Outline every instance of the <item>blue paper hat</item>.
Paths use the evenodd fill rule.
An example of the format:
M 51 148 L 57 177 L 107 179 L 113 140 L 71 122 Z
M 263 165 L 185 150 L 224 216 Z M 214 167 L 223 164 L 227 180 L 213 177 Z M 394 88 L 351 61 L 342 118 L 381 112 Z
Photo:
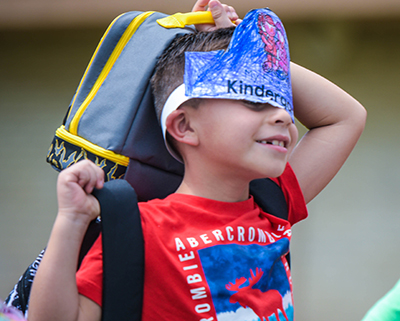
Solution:
M 258 103 L 268 103 L 276 107 L 285 109 L 290 115 L 294 123 L 293 104 L 290 71 L 290 59 L 288 41 L 282 22 L 269 8 L 251 10 L 236 28 L 232 37 L 229 47 L 225 50 L 206 52 L 185 52 L 185 66 L 184 83 L 173 91 L 165 103 L 161 117 L 162 130 L 165 138 L 166 132 L 166 119 L 170 113 L 191 98 L 215 98 L 241 100 L 245 100 Z M 168 150 L 177 160 L 182 161 L 180 157 L 169 145 L 165 139 Z
M 252 10 L 248 13 L 241 24 L 237 27 L 227 50 L 207 52 L 186 52 L 185 59 L 185 72 L 184 79 L 186 96 L 192 98 L 219 98 L 241 100 L 270 104 L 287 110 L 294 121 L 290 69 L 290 59 L 288 41 L 283 25 L 278 17 L 269 8 Z

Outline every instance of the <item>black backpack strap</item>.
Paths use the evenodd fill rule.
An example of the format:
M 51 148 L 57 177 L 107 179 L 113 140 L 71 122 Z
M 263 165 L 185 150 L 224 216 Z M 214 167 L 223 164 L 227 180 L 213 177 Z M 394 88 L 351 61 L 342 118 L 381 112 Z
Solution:
M 253 180 L 250 184 L 250 193 L 254 198 L 256 204 L 261 207 L 263 211 L 267 213 L 283 219 L 288 220 L 288 210 L 286 200 L 282 190 L 279 185 L 269 178 L 261 179 Z
M 288 209 L 286 200 L 282 190 L 279 185 L 269 178 L 261 179 L 253 180 L 250 184 L 250 193 L 254 198 L 255 202 L 263 211 L 267 213 L 283 219 L 288 220 Z M 290 251 L 286 256 L 289 265 L 290 267 Z
M 103 296 L 102 321 L 108 321 L 141 320 L 143 295 L 144 273 L 144 243 L 140 215 L 137 203 L 137 196 L 134 190 L 126 180 L 115 180 L 107 182 L 101 190 L 97 190 L 93 193 L 99 201 L 101 207 L 103 258 Z

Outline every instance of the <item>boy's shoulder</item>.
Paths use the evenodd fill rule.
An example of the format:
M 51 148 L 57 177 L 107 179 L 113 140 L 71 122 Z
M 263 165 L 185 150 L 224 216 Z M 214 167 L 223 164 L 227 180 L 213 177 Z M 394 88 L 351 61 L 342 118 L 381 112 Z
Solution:
M 283 218 L 289 221 L 292 225 L 308 217 L 308 212 L 303 193 L 296 176 L 290 164 L 288 162 L 283 173 L 278 178 L 271 178 L 268 183 L 267 179 L 255 180 L 250 183 L 250 192 L 255 198 L 256 202 L 265 212 L 281 217 L 283 216 L 279 214 L 274 214 L 279 211 L 283 207 L 281 194 L 283 195 L 287 212 L 286 217 Z M 271 185 L 276 184 L 275 187 Z

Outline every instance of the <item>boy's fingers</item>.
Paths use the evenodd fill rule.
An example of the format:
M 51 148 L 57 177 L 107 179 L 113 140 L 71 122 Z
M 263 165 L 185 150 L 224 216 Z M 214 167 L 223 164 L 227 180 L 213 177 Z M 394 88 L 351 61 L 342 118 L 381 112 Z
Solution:
M 234 23 L 236 26 L 240 24 L 242 21 L 242 19 L 237 19 Z
M 197 25 L 196 28 L 199 31 L 209 31 L 221 28 L 226 28 L 238 25 L 241 21 L 238 16 L 234 8 L 225 4 L 221 4 L 220 0 L 197 0 L 191 12 L 202 11 L 206 11 L 208 6 L 208 10 L 212 13 L 215 25 Z
M 235 10 L 232 6 L 224 5 L 223 6 L 227 14 L 229 19 L 231 20 L 229 21 L 235 21 L 239 18 Z
M 227 28 L 233 26 L 233 24 L 229 16 L 223 5 L 217 0 L 211 0 L 208 5 L 214 19 L 215 24 L 217 28 Z
M 194 6 L 193 7 L 192 12 L 201 11 L 206 11 L 206 8 L 209 2 L 209 0 L 197 0 Z
M 104 173 L 102 169 L 97 166 L 93 163 L 89 161 L 84 160 L 84 161 L 79 162 L 70 168 L 71 173 L 76 177 L 76 181 L 81 188 L 85 190 L 86 193 L 91 193 L 95 187 L 100 188 L 103 186 L 104 178 Z
M 103 187 L 104 183 L 105 175 L 104 171 L 100 168 L 96 166 L 98 168 L 97 181 L 95 186 L 97 189 L 101 189 Z
M 104 180 L 104 173 L 102 169 L 95 165 L 96 164 L 91 163 L 90 165 L 92 165 L 88 169 L 89 176 L 89 180 L 87 183 L 85 187 L 85 191 L 88 193 L 92 193 L 93 189 L 96 188 L 102 188 Z

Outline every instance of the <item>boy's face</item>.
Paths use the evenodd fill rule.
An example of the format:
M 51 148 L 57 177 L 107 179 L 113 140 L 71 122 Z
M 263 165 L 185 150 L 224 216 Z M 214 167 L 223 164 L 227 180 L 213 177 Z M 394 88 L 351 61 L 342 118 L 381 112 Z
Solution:
M 207 156 L 218 171 L 227 172 L 239 177 L 250 180 L 267 177 L 276 177 L 282 174 L 298 138 L 298 132 L 288 112 L 283 109 L 266 104 L 256 104 L 251 102 L 222 99 L 205 99 L 198 108 L 190 110 L 194 113 L 194 119 L 199 137 L 201 153 Z

